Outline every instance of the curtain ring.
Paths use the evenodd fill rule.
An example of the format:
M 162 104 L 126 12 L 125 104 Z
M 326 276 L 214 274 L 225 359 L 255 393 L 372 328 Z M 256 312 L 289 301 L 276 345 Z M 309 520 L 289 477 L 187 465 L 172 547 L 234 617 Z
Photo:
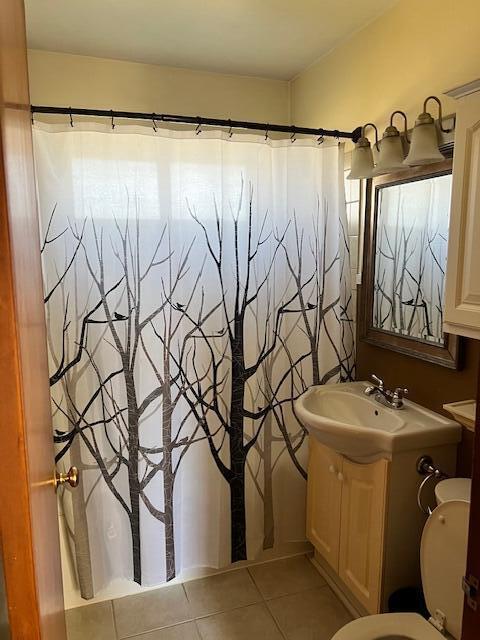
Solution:
M 296 140 L 296 134 L 295 127 L 290 138 L 291 143 L 293 144 Z
M 114 118 L 114 114 L 113 110 L 110 111 L 111 115 L 111 129 L 114 130 L 115 128 Z
M 324 143 L 325 139 L 323 135 L 321 135 L 317 140 L 317 144 L 320 145 Z
M 266 142 L 269 138 L 269 124 L 267 124 L 265 132 L 265 140 Z
M 198 122 L 197 126 L 195 130 L 195 135 L 198 135 L 202 133 L 202 131 L 201 126 L 202 122 L 200 117 L 198 117 Z
M 157 129 L 155 121 L 155 115 L 156 114 L 152 113 L 152 121 L 153 129 L 156 134 L 157 130 Z
M 74 125 L 72 114 L 72 109 L 70 106 L 69 111 L 69 115 L 71 129 L 72 127 L 73 129 Z
M 231 119 L 228 120 L 229 124 L 229 129 L 228 136 L 230 139 L 233 135 L 233 131 L 232 128 Z

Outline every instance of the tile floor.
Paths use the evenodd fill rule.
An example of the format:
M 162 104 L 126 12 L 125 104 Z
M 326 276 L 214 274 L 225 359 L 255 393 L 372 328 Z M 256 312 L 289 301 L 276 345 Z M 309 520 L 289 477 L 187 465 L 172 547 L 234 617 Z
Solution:
M 327 585 L 306 556 L 297 556 L 232 571 L 127 597 L 73 609 L 66 611 L 69 640 L 118 640 L 128 638 L 145 640 L 329 640 L 339 628 L 351 620 L 351 616 Z

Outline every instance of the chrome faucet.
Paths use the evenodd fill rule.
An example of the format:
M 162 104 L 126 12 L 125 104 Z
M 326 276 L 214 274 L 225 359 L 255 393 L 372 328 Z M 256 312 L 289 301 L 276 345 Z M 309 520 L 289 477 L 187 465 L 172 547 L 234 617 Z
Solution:
M 393 391 L 386 389 L 383 380 L 374 374 L 372 374 L 371 378 L 374 384 L 367 387 L 364 392 L 368 396 L 373 395 L 376 401 L 384 405 L 394 409 L 402 409 L 404 405 L 403 401 L 404 396 L 408 394 L 408 389 L 404 388 L 398 387 Z

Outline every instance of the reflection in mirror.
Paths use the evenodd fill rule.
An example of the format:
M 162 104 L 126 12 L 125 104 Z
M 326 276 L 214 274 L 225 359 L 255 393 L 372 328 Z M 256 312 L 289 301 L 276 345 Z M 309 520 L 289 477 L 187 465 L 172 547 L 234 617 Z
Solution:
M 377 192 L 377 219 L 375 245 L 375 267 L 372 324 L 374 328 L 441 345 L 445 344 L 442 327 L 443 317 L 444 285 L 447 250 L 452 174 L 426 177 L 412 181 L 382 186 Z

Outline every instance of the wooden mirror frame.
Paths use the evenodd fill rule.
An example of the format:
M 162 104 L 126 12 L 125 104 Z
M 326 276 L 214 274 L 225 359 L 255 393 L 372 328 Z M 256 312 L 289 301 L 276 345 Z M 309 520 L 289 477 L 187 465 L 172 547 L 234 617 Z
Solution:
M 399 185 L 431 177 L 446 175 L 452 172 L 452 161 L 451 157 L 442 162 L 409 169 L 393 174 L 384 175 L 367 180 L 366 189 L 363 264 L 363 273 L 358 306 L 358 334 L 361 341 L 453 369 L 460 369 L 460 337 L 452 334 L 445 334 L 445 343 L 443 347 L 417 338 L 399 335 L 373 326 L 373 310 L 377 221 L 378 196 L 380 189 L 386 186 Z

